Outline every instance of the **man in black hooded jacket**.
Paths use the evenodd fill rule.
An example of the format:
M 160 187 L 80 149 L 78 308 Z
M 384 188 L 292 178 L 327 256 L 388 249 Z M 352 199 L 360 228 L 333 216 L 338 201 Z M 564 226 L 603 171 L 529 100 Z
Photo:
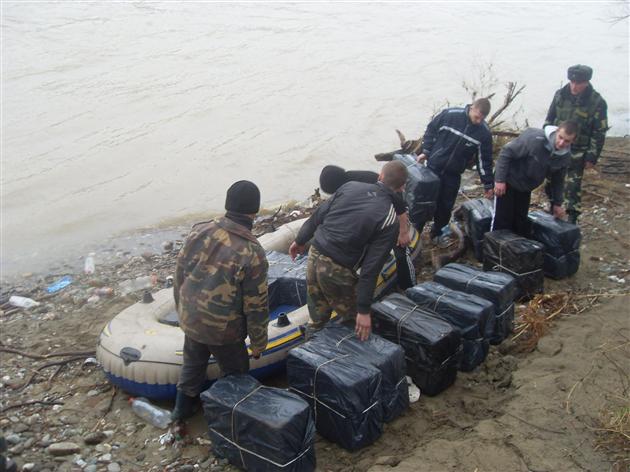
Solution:
M 377 279 L 382 267 L 398 236 L 399 224 L 394 205 L 396 193 L 403 191 L 407 176 L 407 167 L 398 160 L 385 164 L 376 183 L 349 182 L 341 186 L 332 197 L 324 202 L 303 225 L 289 250 L 290 255 L 294 258 L 305 250 L 306 243 L 312 239 L 307 268 L 307 301 L 310 318 L 307 335 L 322 328 L 330 318 L 334 309 L 344 322 L 354 320 L 356 333 L 360 340 L 367 340 L 371 331 L 370 308 Z

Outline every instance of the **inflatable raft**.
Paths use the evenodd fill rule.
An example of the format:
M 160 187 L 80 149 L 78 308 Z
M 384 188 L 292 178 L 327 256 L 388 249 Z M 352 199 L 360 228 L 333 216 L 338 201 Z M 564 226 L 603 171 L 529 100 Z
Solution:
M 128 307 L 112 319 L 103 329 L 99 337 L 97 348 L 97 357 L 110 381 L 130 394 L 158 400 L 171 399 L 176 396 L 176 386 L 183 361 L 184 334 L 179 325 L 171 287 L 153 293 L 153 301 L 148 303 L 140 302 Z M 303 327 L 308 321 L 308 311 L 306 305 L 298 306 L 281 303 L 271 308 L 268 332 L 268 346 L 259 359 L 250 358 L 250 374 L 261 378 L 283 369 L 288 350 L 303 341 Z M 305 219 L 301 219 L 285 224 L 276 231 L 262 236 L 258 239 L 265 249 L 286 253 Z M 396 282 L 396 262 L 391 254 L 379 277 L 375 293 L 376 297 L 389 291 Z M 207 370 L 208 380 L 219 378 L 220 372 L 216 362 L 210 357 Z M 412 258 L 416 258 L 420 248 L 418 233 L 413 229 L 411 245 Z

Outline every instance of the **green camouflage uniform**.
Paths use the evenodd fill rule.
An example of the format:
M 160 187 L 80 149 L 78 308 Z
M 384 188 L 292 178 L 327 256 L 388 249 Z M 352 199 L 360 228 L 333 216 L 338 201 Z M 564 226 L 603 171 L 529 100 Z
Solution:
M 587 89 L 578 96 L 571 95 L 569 83 L 555 93 L 545 121 L 545 125 L 559 125 L 562 121 L 571 120 L 577 122 L 578 130 L 576 141 L 571 145 L 572 158 L 568 168 L 565 186 L 565 195 L 566 207 L 570 220 L 576 220 L 581 211 L 581 185 L 585 162 L 596 164 L 604 144 L 606 131 L 608 130 L 607 117 L 607 104 L 598 92 L 589 84 Z
M 241 342 L 249 335 L 252 349 L 264 350 L 267 344 L 267 329 L 269 318 L 267 283 L 268 264 L 263 247 L 246 227 L 224 217 L 216 220 L 195 225 L 178 257 L 174 282 L 174 293 L 181 326 L 186 335 L 198 343 L 215 346 L 228 345 Z
M 353 321 L 357 313 L 356 304 L 356 286 L 358 278 L 354 271 L 335 262 L 330 258 L 320 253 L 315 247 L 311 246 L 309 252 L 309 257 L 307 267 L 307 303 L 309 310 L 310 318 L 307 330 L 307 335 L 323 328 L 330 319 L 333 310 L 341 317 L 342 321 Z

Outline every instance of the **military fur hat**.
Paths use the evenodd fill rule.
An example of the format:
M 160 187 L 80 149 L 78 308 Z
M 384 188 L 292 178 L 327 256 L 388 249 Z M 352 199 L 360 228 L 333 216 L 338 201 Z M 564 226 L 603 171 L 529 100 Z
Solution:
M 591 67 L 584 65 L 579 64 L 569 67 L 567 73 L 568 80 L 578 82 L 582 82 L 589 81 L 592 77 L 593 71 Z
M 258 212 L 260 207 L 260 192 L 257 186 L 251 182 L 246 180 L 242 180 L 234 183 L 228 190 L 226 196 L 225 208 L 226 210 L 244 214 L 254 214 Z

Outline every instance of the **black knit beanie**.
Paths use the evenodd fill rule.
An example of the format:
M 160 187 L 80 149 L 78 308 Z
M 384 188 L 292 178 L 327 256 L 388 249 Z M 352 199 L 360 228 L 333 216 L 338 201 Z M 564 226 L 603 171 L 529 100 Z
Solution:
M 320 174 L 320 187 L 323 192 L 330 194 L 335 193 L 337 189 L 347 182 L 345 171 L 343 168 L 333 165 L 327 165 L 322 170 Z
M 258 212 L 260 208 L 260 192 L 257 186 L 251 182 L 246 180 L 242 180 L 236 182 L 227 190 L 225 208 L 228 211 L 245 214 L 254 214 Z

